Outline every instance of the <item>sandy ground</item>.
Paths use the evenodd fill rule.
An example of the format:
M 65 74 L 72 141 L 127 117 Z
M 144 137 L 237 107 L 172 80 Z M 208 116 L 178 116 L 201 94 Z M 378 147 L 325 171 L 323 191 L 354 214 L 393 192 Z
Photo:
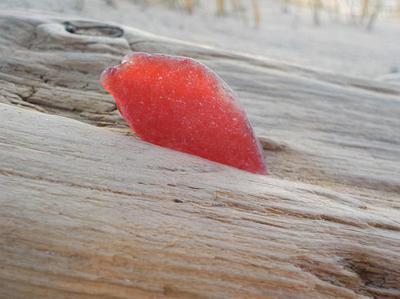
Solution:
M 215 12 L 214 1 L 208 0 L 210 7 L 203 6 L 190 15 L 182 11 L 173 10 L 160 6 L 144 6 L 132 0 L 42 0 L 38 1 L 20 0 L 0 0 L 0 9 L 22 9 L 26 11 L 37 10 L 59 14 L 80 16 L 125 24 L 159 34 L 198 43 L 270 58 L 332 72 L 373 79 L 387 79 L 397 81 L 400 73 L 400 20 L 379 19 L 371 32 L 349 23 L 348 19 L 326 14 L 322 16 L 321 26 L 315 26 L 312 21 L 311 11 L 291 7 L 288 13 L 284 13 L 280 4 L 274 0 L 261 0 L 262 22 L 259 28 L 255 28 L 251 16 L 246 21 L 236 16 L 216 17 Z

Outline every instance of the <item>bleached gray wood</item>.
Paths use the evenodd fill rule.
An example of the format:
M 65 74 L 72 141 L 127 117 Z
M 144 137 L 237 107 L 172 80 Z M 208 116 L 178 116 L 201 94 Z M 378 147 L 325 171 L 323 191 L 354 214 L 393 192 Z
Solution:
M 2 12 L 0 16 L 0 238 L 0 298 L 369 298 L 400 298 L 400 89 L 394 84 L 363 80 L 329 74 L 258 58 L 243 56 L 155 36 L 132 28 L 121 27 L 124 32 L 120 38 L 118 28 L 87 28 L 106 24 L 39 15 L 28 17 L 21 14 Z M 125 53 L 132 50 L 190 56 L 200 60 L 218 72 L 239 94 L 266 152 L 271 175 L 256 176 L 197 158 L 144 143 L 132 136 L 119 116 L 112 98 L 99 86 L 98 77 L 103 67 L 118 62 Z M 74 26 L 76 33 L 65 31 L 65 20 Z

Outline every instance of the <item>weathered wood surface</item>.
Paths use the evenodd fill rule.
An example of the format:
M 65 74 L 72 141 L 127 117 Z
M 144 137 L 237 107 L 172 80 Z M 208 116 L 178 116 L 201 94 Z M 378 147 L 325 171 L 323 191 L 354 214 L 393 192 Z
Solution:
M 132 28 L 90 29 L 80 27 L 96 23 L 39 15 L 31 17 L 3 12 L 0 16 L 0 237 L 0 298 L 339 298 L 400 298 L 400 91 L 399 86 L 327 74 L 263 59 L 243 56 L 158 37 Z M 217 71 L 239 93 L 266 151 L 271 176 L 252 175 L 187 155 L 160 148 L 140 141 L 130 134 L 118 113 L 112 99 L 99 85 L 98 76 L 105 66 L 118 62 L 130 50 L 186 55 L 199 59 Z M 70 21 L 69 32 L 65 30 L 65 21 Z

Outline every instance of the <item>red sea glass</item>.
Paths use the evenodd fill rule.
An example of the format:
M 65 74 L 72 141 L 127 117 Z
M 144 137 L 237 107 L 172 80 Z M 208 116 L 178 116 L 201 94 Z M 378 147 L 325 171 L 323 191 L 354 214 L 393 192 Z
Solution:
M 150 143 L 191 154 L 257 174 L 266 174 L 267 170 L 261 147 L 248 120 L 245 112 L 238 102 L 237 97 L 230 88 L 218 75 L 202 64 L 190 58 L 161 55 L 151 55 L 144 53 L 134 53 L 125 57 L 120 65 L 108 68 L 102 73 L 101 83 L 114 97 L 118 108 L 123 117 L 140 138 Z

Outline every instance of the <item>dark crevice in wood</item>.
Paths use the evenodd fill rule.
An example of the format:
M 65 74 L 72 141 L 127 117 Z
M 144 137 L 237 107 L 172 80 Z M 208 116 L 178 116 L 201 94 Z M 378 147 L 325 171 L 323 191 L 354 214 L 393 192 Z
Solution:
M 65 30 L 70 33 L 75 34 L 81 35 L 96 36 L 102 36 L 118 38 L 123 36 L 124 32 L 122 28 L 115 26 L 105 24 L 85 23 L 79 22 L 67 21 L 64 22 Z

